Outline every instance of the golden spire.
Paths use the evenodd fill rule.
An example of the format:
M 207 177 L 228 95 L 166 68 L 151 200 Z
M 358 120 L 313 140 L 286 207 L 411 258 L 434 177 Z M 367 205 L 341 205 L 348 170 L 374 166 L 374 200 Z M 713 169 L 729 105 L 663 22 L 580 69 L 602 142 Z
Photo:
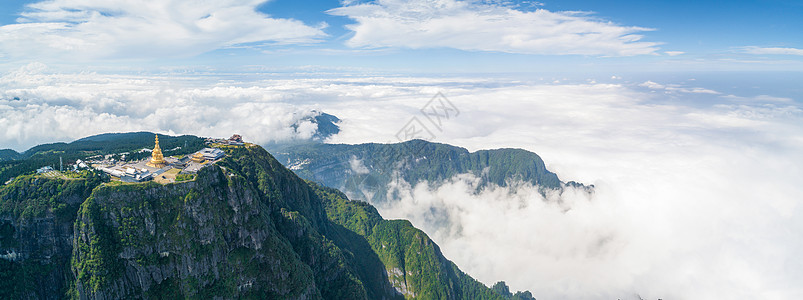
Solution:
M 151 159 L 146 165 L 151 167 L 158 168 L 162 168 L 166 166 L 166 162 L 164 159 L 161 149 L 159 145 L 158 135 L 156 135 L 155 140 L 155 146 L 152 152 L 152 156 Z

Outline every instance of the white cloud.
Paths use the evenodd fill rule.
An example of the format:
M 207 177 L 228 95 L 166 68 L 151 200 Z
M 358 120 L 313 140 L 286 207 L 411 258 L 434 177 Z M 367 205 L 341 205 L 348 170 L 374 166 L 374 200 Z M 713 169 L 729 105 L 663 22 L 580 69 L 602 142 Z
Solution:
M 791 98 L 782 97 L 778 97 L 767 95 L 761 95 L 750 97 L 744 97 L 733 95 L 722 96 L 725 98 L 743 102 L 753 102 L 760 103 L 762 102 L 791 103 L 795 101 Z
M 48 0 L 27 5 L 17 24 L 0 26 L 0 53 L 13 58 L 25 58 L 44 59 L 53 57 L 63 59 L 138 58 L 186 57 L 235 45 L 251 43 L 309 43 L 325 36 L 321 28 L 308 26 L 297 20 L 273 18 L 255 11 L 256 7 L 267 0 L 242 0 L 200 1 L 177 0 L 155 1 L 95 0 Z
M 353 155 L 351 159 L 349 162 L 351 170 L 354 174 L 366 174 L 370 173 L 369 169 L 364 165 L 363 161 L 358 159 L 354 156 Z
M 667 55 L 672 56 L 676 56 L 681 55 L 686 53 L 682 51 L 665 51 L 664 53 Z
M 146 130 L 167 133 L 195 134 L 202 136 L 225 137 L 237 132 L 249 140 L 260 143 L 281 140 L 311 138 L 317 127 L 304 119 L 317 114 L 315 103 L 305 104 L 292 103 L 293 94 L 313 85 L 309 83 L 278 80 L 262 86 L 240 86 L 205 82 L 199 85 L 189 78 L 84 74 L 48 74 L 43 64 L 34 63 L 0 77 L 0 142 L 3 146 L 23 150 L 40 143 L 71 140 L 98 133 Z
M 803 56 L 803 49 L 793 48 L 771 47 L 765 47 L 750 46 L 746 47 L 742 47 L 740 48 L 742 52 L 751 54 L 768 55 L 799 55 Z
M 676 84 L 665 85 L 650 81 L 645 82 L 638 85 L 644 87 L 654 90 L 663 90 L 667 92 L 675 92 L 697 94 L 707 94 L 718 95 L 721 93 L 714 90 L 698 87 L 684 87 L 680 85 Z
M 663 85 L 652 81 L 647 81 L 639 85 L 645 87 L 652 89 L 664 89 L 667 87 Z
M 355 33 L 346 43 L 352 47 L 399 47 L 416 49 L 431 48 L 452 48 L 471 51 L 492 51 L 531 54 L 570 54 L 616 56 L 627 56 L 656 53 L 658 43 L 640 41 L 643 36 L 637 33 L 652 30 L 647 28 L 619 25 L 593 17 L 583 12 L 553 12 L 543 9 L 532 11 L 517 10 L 506 6 L 475 1 L 441 0 L 379 0 L 369 3 L 348 4 L 328 11 L 331 15 L 343 16 L 353 19 L 358 23 L 346 26 Z

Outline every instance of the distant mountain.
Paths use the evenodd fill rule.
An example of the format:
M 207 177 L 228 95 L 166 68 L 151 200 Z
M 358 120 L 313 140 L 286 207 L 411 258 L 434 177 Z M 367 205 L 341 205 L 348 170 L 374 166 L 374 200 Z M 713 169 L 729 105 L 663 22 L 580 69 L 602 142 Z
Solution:
M 226 148 L 227 157 L 217 164 L 202 169 L 194 180 L 164 185 L 152 182 L 136 184 L 106 183 L 98 176 L 67 180 L 30 175 L 19 176 L 11 183 L 0 187 L 0 299 L 177 299 L 181 298 L 321 299 L 532 299 L 529 292 L 511 294 L 503 283 L 490 288 L 472 278 L 443 256 L 438 246 L 424 233 L 403 220 L 385 220 L 368 203 L 349 200 L 339 191 L 303 180 L 284 167 L 261 147 Z M 117 138 L 104 143 L 118 143 Z
M 21 156 L 21 154 L 11 149 L 0 149 L 0 161 L 13 160 L 19 159 Z
M 299 176 L 346 192 L 350 197 L 377 203 L 387 200 L 387 186 L 396 176 L 414 185 L 423 181 L 436 185 L 459 174 L 471 173 L 481 178 L 480 188 L 493 184 L 506 187 L 511 181 L 523 181 L 538 186 L 544 191 L 548 189 L 561 189 L 567 185 L 590 188 L 574 182 L 562 183 L 556 174 L 546 169 L 544 162 L 537 154 L 521 149 L 501 149 L 470 152 L 464 148 L 419 140 L 413 140 L 402 143 L 392 144 L 378 144 L 374 143 L 354 145 L 312 143 L 289 145 L 273 145 L 270 149 L 283 164 L 296 172 Z
M 123 141 L 128 142 L 141 140 L 146 139 L 153 139 L 154 133 L 150 132 L 127 132 L 123 133 L 104 133 L 96 135 L 85 137 L 77 140 L 72 143 L 93 142 L 110 142 Z
M 321 113 L 321 114 L 313 118 L 313 122 L 318 125 L 318 129 L 313 139 L 319 140 L 323 140 L 339 133 L 340 129 L 338 124 L 341 120 L 335 116 L 325 113 Z
M 341 120 L 335 116 L 325 113 L 314 111 L 312 112 L 319 113 L 313 117 L 309 117 L 298 120 L 295 124 L 292 125 L 292 128 L 297 130 L 302 122 L 309 122 L 315 124 L 317 127 L 316 131 L 312 137 L 311 140 L 316 142 L 320 142 L 330 137 L 331 136 L 339 133 L 340 129 L 338 124 Z

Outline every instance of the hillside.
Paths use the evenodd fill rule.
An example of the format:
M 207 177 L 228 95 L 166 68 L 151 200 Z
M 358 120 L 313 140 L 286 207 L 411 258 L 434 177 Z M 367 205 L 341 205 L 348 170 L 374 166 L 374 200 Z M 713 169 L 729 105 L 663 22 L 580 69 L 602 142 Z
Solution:
M 285 145 L 276 145 L 270 148 L 279 160 L 303 178 L 322 183 L 327 186 L 339 189 L 356 199 L 379 203 L 387 200 L 387 185 L 396 178 L 400 178 L 411 184 L 427 181 L 434 185 L 449 179 L 456 175 L 470 173 L 479 176 L 482 181 L 481 188 L 490 184 L 505 186 L 512 181 L 524 181 L 544 189 L 561 189 L 564 185 L 584 186 L 574 182 L 562 183 L 556 174 L 546 169 L 544 162 L 537 154 L 521 149 L 499 149 L 470 152 L 464 148 L 419 140 L 413 140 L 402 143 L 392 144 L 378 144 L 374 143 L 353 145 L 312 143 Z
M 19 159 L 20 155 L 19 153 L 11 149 L 0 149 L 0 161 L 10 160 L 14 160 Z
M 349 200 L 339 191 L 303 180 L 284 167 L 261 147 L 227 149 L 228 157 L 218 164 L 202 169 L 194 181 L 164 185 L 155 183 L 135 184 L 103 183 L 95 176 L 72 180 L 48 179 L 30 175 L 20 176 L 0 190 L 0 282 L 4 284 L 0 298 L 31 299 L 86 298 L 183 298 L 382 299 L 409 298 L 432 299 L 510 299 L 530 295 L 503 293 L 506 289 L 490 288 L 474 280 L 443 256 L 438 247 L 427 235 L 404 220 L 384 220 L 373 207 L 363 202 Z

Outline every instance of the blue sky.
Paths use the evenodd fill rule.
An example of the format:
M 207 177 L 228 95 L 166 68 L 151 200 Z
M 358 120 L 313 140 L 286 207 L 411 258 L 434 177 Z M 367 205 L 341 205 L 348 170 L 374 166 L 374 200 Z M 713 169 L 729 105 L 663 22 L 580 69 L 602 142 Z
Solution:
M 619 24 L 639 26 L 657 29 L 648 35 L 651 40 L 666 43 L 666 48 L 675 48 L 685 50 L 689 52 L 712 53 L 720 52 L 730 47 L 748 45 L 758 45 L 793 47 L 803 45 L 803 35 L 799 33 L 803 25 L 803 2 L 788 0 L 753 1 L 598 1 L 561 0 L 561 1 L 543 1 L 540 5 L 529 2 L 516 1 L 516 9 L 529 10 L 540 8 L 555 11 L 585 11 L 594 12 L 596 16 Z M 261 11 L 279 17 L 295 18 L 312 23 L 324 21 L 332 25 L 327 31 L 335 37 L 350 33 L 341 26 L 352 22 L 344 18 L 330 16 L 324 11 L 341 6 L 339 1 L 311 1 L 302 3 L 290 0 L 270 1 L 260 7 Z
M 93 66 L 113 66 L 140 70 L 171 66 L 232 71 L 241 71 L 253 66 L 278 69 L 312 66 L 332 69 L 397 73 L 447 73 L 562 72 L 575 73 L 719 71 L 803 71 L 803 17 L 803 3 L 789 0 L 753 1 L 459 1 L 455 0 L 379 1 L 298 1 L 284 0 L 262 1 L 233 0 L 210 4 L 197 4 L 198 12 L 183 14 L 187 1 L 165 0 L 150 10 L 109 1 L 32 1 L 8 0 L 0 3 L 0 45 L 0 65 L 8 68 L 35 61 L 71 68 Z M 197 28 L 194 20 L 217 15 L 232 28 Z M 42 28 L 46 24 L 62 24 L 61 28 Z M 243 11 L 261 12 L 244 16 Z M 176 13 L 162 15 L 160 9 Z M 220 15 L 225 10 L 237 11 Z

